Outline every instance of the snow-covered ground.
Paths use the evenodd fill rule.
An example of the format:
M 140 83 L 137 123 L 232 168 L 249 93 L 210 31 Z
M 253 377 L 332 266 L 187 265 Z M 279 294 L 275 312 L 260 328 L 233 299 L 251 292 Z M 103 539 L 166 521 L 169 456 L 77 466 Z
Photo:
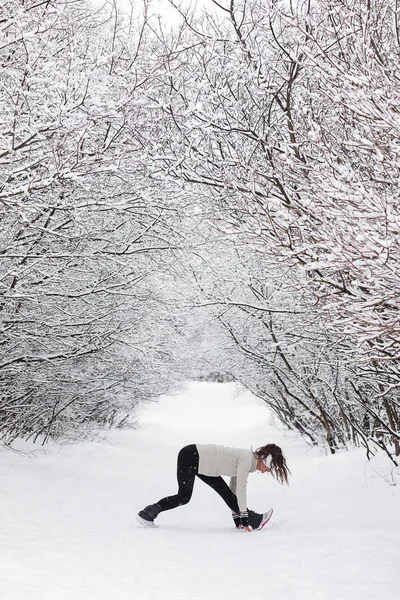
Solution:
M 249 393 L 229 384 L 195 383 L 183 395 L 162 398 L 158 404 L 147 405 L 141 415 L 141 429 L 110 433 L 105 440 L 48 449 L 32 458 L 4 451 L 0 452 L 0 506 L 2 521 L 0 532 L 0 600 L 359 600 L 398 599 L 400 595 L 400 475 L 397 486 L 388 485 L 393 474 L 386 458 L 378 456 L 368 463 L 362 450 L 327 455 L 320 449 L 311 449 L 300 438 L 273 425 L 265 407 Z M 247 447 L 276 442 L 284 448 L 292 474 L 290 487 L 283 488 L 267 474 L 254 473 L 249 477 L 248 498 L 250 507 L 260 512 L 272 507 L 276 510 L 267 530 L 251 533 L 234 529 L 229 512 L 217 494 L 198 480 L 190 504 L 160 515 L 157 530 L 144 530 L 134 521 L 138 509 L 176 491 L 175 467 L 177 451 L 185 444 L 198 442 Z

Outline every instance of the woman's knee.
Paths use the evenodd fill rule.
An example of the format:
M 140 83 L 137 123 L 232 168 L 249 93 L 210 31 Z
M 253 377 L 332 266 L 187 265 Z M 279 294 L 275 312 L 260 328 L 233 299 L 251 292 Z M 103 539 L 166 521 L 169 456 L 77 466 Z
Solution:
M 191 498 L 191 495 L 185 495 L 180 497 L 179 505 L 184 505 L 188 504 Z

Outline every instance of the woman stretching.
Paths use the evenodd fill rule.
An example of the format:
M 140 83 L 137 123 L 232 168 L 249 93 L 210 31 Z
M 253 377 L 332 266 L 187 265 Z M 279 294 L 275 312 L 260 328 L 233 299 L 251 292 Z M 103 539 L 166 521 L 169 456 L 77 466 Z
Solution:
M 231 510 L 236 527 L 249 531 L 262 529 L 272 515 L 272 509 L 266 513 L 260 514 L 247 509 L 247 496 L 246 492 L 248 475 L 257 470 L 263 473 L 269 472 L 278 479 L 279 483 L 288 483 L 288 476 L 290 472 L 280 447 L 274 444 L 268 444 L 259 448 L 255 451 L 210 444 L 195 444 L 186 446 L 179 451 L 177 465 L 178 493 L 173 496 L 168 496 L 145 508 L 138 513 L 137 520 L 146 527 L 156 527 L 154 520 L 160 513 L 186 504 L 190 501 L 196 476 L 213 488 L 222 498 Z M 231 476 L 230 487 L 221 476 Z

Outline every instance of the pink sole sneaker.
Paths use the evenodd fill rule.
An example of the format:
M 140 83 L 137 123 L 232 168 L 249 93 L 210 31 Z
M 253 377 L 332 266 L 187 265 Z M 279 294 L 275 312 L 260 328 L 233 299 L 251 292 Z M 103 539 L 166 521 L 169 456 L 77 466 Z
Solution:
M 144 519 L 139 515 L 137 515 L 136 519 L 143 527 L 150 528 L 158 528 L 158 527 L 153 521 L 149 521 Z
M 263 514 L 262 520 L 259 526 L 255 530 L 255 531 L 259 531 L 260 530 L 268 523 L 271 518 L 273 513 L 273 509 L 270 509 L 270 510 Z

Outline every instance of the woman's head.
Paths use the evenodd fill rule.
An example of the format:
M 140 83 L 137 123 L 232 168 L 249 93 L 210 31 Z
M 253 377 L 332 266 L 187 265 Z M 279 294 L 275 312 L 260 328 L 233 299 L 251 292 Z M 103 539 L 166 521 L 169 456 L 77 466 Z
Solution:
M 284 456 L 280 447 L 274 444 L 268 444 L 261 447 L 254 451 L 254 454 L 258 461 L 262 461 L 262 464 L 267 465 L 269 469 L 279 482 L 288 484 L 288 478 L 290 471 L 288 467 Z

